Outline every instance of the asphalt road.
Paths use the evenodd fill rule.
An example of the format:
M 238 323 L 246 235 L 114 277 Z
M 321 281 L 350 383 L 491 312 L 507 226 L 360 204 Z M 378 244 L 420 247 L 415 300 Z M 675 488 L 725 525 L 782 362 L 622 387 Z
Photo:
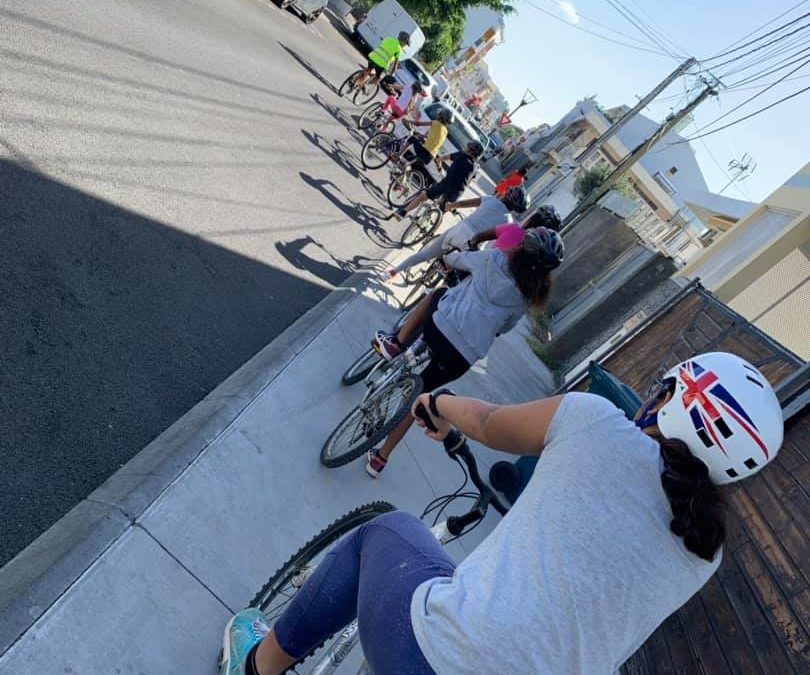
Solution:
M 0 0 L 0 511 L 0 566 L 10 559 L 361 264 L 373 262 L 397 235 L 377 220 L 381 205 L 359 166 L 358 134 L 347 126 L 354 110 L 332 91 L 361 58 L 323 16 L 311 28 L 265 0 L 119 0 L 111 4 L 89 0 Z

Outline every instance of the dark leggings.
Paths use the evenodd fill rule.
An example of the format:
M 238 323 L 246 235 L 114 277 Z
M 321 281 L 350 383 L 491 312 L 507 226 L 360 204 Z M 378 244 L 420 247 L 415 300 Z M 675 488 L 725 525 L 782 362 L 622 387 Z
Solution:
M 288 655 L 299 658 L 357 617 L 361 645 L 371 670 L 376 675 L 425 675 L 434 673 L 425 659 L 414 637 L 410 615 L 411 598 L 416 588 L 423 582 L 431 578 L 452 576 L 455 564 L 421 520 L 408 513 L 396 511 L 378 517 L 350 532 L 336 544 L 290 603 L 273 628 L 279 644 Z
M 434 291 L 431 303 L 430 311 L 423 327 L 423 339 L 430 348 L 432 353 L 432 358 L 421 375 L 424 392 L 431 392 L 461 377 L 470 369 L 471 365 L 458 351 L 435 324 L 433 317 L 437 309 L 439 302 L 448 289 L 444 287 Z

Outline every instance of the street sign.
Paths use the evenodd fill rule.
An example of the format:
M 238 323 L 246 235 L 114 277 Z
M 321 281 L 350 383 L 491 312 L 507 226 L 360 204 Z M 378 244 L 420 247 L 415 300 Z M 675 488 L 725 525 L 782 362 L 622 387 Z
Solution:
M 511 120 L 507 113 L 502 113 L 499 118 L 497 124 L 500 127 L 507 126 L 511 124 Z

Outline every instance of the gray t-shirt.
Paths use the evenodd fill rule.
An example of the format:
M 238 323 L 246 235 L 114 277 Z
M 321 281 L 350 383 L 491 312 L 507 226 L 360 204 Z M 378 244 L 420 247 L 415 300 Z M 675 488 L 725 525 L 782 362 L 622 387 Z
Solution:
M 533 476 L 520 498 L 491 534 L 459 565 L 452 578 L 431 579 L 418 587 L 412 599 L 411 614 L 415 636 L 427 660 L 439 675 L 494 673 L 560 675 L 614 673 L 662 622 L 702 587 L 719 566 L 720 554 L 711 564 L 690 553 L 670 530 L 671 510 L 660 483 L 659 445 L 641 433 L 610 401 L 591 394 L 570 393 L 565 396 L 548 430 L 544 449 Z
M 445 234 L 443 240 L 443 247 L 446 251 L 451 248 L 466 249 L 466 244 L 473 236 L 504 223 L 513 222 L 510 212 L 501 200 L 491 195 L 481 196 L 481 205 L 471 214 L 449 229 Z

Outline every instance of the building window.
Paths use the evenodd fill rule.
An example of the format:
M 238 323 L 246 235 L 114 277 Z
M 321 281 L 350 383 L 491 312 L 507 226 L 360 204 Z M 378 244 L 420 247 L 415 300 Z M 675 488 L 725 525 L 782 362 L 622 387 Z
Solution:
M 656 172 L 653 177 L 657 183 L 661 186 L 668 195 L 672 195 L 677 192 L 677 188 L 671 183 L 667 177 L 659 172 Z
M 673 166 L 668 170 L 669 175 L 673 175 L 673 176 L 678 172 L 678 168 L 674 166 Z

